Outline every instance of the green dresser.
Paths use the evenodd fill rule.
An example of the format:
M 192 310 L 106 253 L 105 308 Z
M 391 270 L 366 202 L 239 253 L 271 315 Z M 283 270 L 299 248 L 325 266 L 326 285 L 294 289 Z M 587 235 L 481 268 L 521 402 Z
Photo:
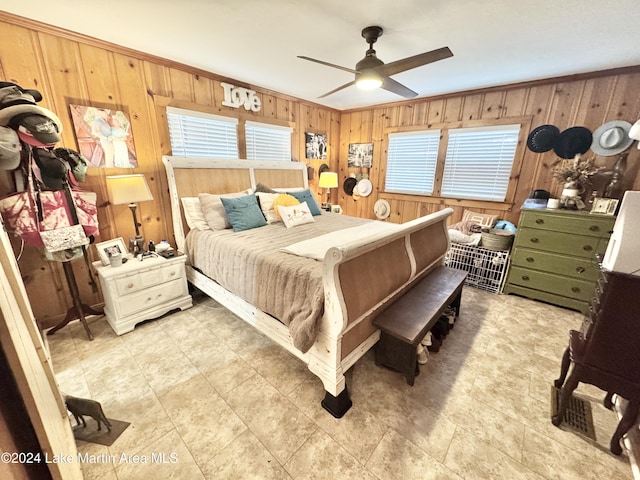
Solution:
M 522 209 L 517 233 L 512 251 L 511 262 L 503 292 L 507 294 L 512 293 L 580 311 L 586 313 L 600 272 L 595 256 L 604 254 L 615 220 L 613 216 L 599 215 L 581 211 L 534 209 Z

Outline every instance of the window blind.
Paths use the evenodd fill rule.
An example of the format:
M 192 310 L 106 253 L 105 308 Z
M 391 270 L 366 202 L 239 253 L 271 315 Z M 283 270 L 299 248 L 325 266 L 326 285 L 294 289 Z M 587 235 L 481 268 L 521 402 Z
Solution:
M 390 133 L 388 141 L 387 166 L 385 185 L 385 191 L 389 192 L 402 193 L 431 195 L 433 190 L 440 135 L 440 130 L 413 132 Z
M 172 151 L 172 155 L 182 157 L 204 157 L 220 159 L 239 159 L 238 147 L 237 126 L 238 122 L 237 118 L 227 117 L 171 107 L 167 107 L 167 117 Z
M 247 121 L 245 124 L 247 159 L 252 160 L 276 160 L 291 161 L 291 135 L 294 130 L 290 127 L 285 127 L 276 125 Z
M 453 129 L 449 131 L 449 136 L 444 169 L 441 196 L 459 198 L 500 201 L 505 200 L 519 135 L 520 125 L 505 125 L 503 126 Z

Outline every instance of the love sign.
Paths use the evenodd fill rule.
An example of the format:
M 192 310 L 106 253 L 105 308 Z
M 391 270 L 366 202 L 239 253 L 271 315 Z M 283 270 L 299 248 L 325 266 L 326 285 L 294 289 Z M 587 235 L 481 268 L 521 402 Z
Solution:
M 260 111 L 261 106 L 261 102 L 255 91 L 225 83 L 221 83 L 224 90 L 224 100 L 221 105 L 237 108 L 244 106 L 245 110 L 250 110 L 254 112 Z

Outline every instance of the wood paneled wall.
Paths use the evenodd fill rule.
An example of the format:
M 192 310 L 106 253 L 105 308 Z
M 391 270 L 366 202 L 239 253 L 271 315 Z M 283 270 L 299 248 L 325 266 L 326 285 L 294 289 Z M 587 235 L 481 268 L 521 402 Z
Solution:
M 332 191 L 332 203 L 340 203 L 346 214 L 375 219 L 372 207 L 378 198 L 387 198 L 392 206 L 391 222 L 403 222 L 448 206 L 455 208 L 454 222 L 459 219 L 464 208 L 493 213 L 512 221 L 517 221 L 520 206 L 532 189 L 544 188 L 557 195 L 560 188 L 552 179 L 550 166 L 555 160 L 553 153 L 535 154 L 523 148 L 520 168 L 511 181 L 515 183 L 515 197 L 512 203 L 465 201 L 384 193 L 385 153 L 385 132 L 389 129 L 406 126 L 449 125 L 466 121 L 526 117 L 531 119 L 531 127 L 550 122 L 562 130 L 575 125 L 583 125 L 593 130 L 607 120 L 622 119 L 633 123 L 640 115 L 640 68 L 510 86 L 341 112 L 163 59 L 0 12 L 0 79 L 13 81 L 27 88 L 38 88 L 45 99 L 39 104 L 56 112 L 63 122 L 62 146 L 77 149 L 68 104 L 94 105 L 125 110 L 130 115 L 138 162 L 135 172 L 146 174 L 155 201 L 138 204 L 138 210 L 144 236 L 149 240 L 172 239 L 168 191 L 161 156 L 170 152 L 163 106 L 170 105 L 260 121 L 294 126 L 293 159 L 308 162 L 316 174 L 311 186 L 317 195 L 324 194 L 317 188 L 318 168 L 324 162 L 340 174 L 340 188 Z M 43 325 L 63 319 L 71 304 L 61 265 L 43 260 L 36 249 L 25 248 L 19 263 L 36 316 Z M 357 199 L 344 194 L 341 184 L 351 171 L 347 166 L 348 144 L 374 143 L 373 167 L 369 173 L 375 188 L 370 197 Z M 98 241 L 134 235 L 129 209 L 124 206 L 101 206 L 99 213 L 101 234 Z M 256 90 L 262 101 L 262 111 L 255 113 L 222 106 L 222 81 Z M 326 133 L 328 137 L 328 160 L 305 160 L 304 132 Z M 83 187 L 98 193 L 98 205 L 106 202 L 105 176 L 130 172 L 122 169 L 102 169 L 90 168 Z M 90 304 L 102 302 L 99 294 L 91 291 L 84 262 L 76 260 L 73 265 L 83 301 Z M 625 187 L 640 189 L 639 168 L 640 153 L 633 145 L 629 155 Z M 0 195 L 12 190 L 12 179 L 0 173 Z M 598 158 L 600 164 L 611 167 L 616 157 Z M 14 247 L 18 252 L 20 242 L 14 242 Z M 98 259 L 91 247 L 91 258 Z
M 68 104 L 90 105 L 120 109 L 129 112 L 139 166 L 133 172 L 145 174 L 155 201 L 139 203 L 138 218 L 142 225 L 142 233 L 147 240 L 172 239 L 171 215 L 167 183 L 161 156 L 171 153 L 163 106 L 168 104 L 268 123 L 294 125 L 293 144 L 293 159 L 307 162 L 317 172 L 310 185 L 317 194 L 318 167 L 324 162 L 337 171 L 340 128 L 338 111 L 225 78 L 159 58 L 147 55 L 5 13 L 0 11 L 0 79 L 15 82 L 26 88 L 38 88 L 44 97 L 40 105 L 53 111 L 62 119 L 63 128 L 61 145 L 77 150 Z M 54 323 L 62 319 L 72 304 L 63 272 L 59 264 L 42 259 L 37 249 L 26 247 L 18 261 L 36 317 L 42 325 Z M 126 239 L 134 235 L 131 213 L 126 205 L 99 207 L 100 236 L 98 242 L 121 236 Z M 262 109 L 256 113 L 220 105 L 223 97 L 222 81 L 256 90 L 262 102 Z M 132 173 L 131 170 L 89 168 L 83 188 L 98 193 L 98 205 L 106 203 L 105 175 Z M 327 160 L 305 160 L 305 131 L 328 134 Z M 83 302 L 92 305 L 102 302 L 100 295 L 92 291 L 84 262 L 75 259 L 73 266 Z M 13 189 L 11 174 L 0 172 L 0 196 Z M 17 254 L 20 248 L 20 241 L 12 241 Z M 92 259 L 98 259 L 92 246 L 90 252 Z
M 592 131 L 609 120 L 624 120 L 633 124 L 640 116 L 640 66 L 607 72 L 599 72 L 547 81 L 529 83 L 385 105 L 370 109 L 360 109 L 342 113 L 341 122 L 339 159 L 341 182 L 350 174 L 359 170 L 347 166 L 348 143 L 374 143 L 373 162 L 370 175 L 375 190 L 368 198 L 353 198 L 340 191 L 339 200 L 345 214 L 374 218 L 373 205 L 378 198 L 387 199 L 392 207 L 391 221 L 403 222 L 448 206 L 454 208 L 453 222 L 459 221 L 465 208 L 493 214 L 516 223 L 523 203 L 533 189 L 545 189 L 558 197 L 562 188 L 552 177 L 554 163 L 557 159 L 553 151 L 537 154 L 522 147 L 522 157 L 515 160 L 521 166 L 513 172 L 511 180 L 515 187 L 515 197 L 511 203 L 469 201 L 384 193 L 384 182 L 386 163 L 386 131 L 400 127 L 422 127 L 426 129 L 436 125 L 454 126 L 464 122 L 480 120 L 492 121 L 520 117 L 530 118 L 531 128 L 544 124 L 553 124 L 561 130 L 574 126 L 585 126 Z M 640 190 L 640 152 L 634 143 L 629 151 L 624 182 L 624 189 Z M 596 158 L 597 164 L 611 169 L 618 156 Z M 596 181 L 606 182 L 606 178 L 602 177 Z

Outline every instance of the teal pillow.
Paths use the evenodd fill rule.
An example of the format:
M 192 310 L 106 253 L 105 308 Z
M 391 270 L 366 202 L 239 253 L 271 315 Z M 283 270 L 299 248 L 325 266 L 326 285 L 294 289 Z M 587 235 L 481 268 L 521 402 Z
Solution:
M 297 199 L 301 203 L 306 202 L 308 207 L 310 211 L 313 216 L 320 215 L 321 211 L 316 202 L 315 198 L 309 189 L 302 190 L 304 191 L 286 192 Z
M 246 196 L 235 198 L 220 198 L 225 210 L 228 219 L 234 231 L 237 232 L 259 227 L 266 225 L 267 223 L 257 202 L 255 194 L 251 194 Z

